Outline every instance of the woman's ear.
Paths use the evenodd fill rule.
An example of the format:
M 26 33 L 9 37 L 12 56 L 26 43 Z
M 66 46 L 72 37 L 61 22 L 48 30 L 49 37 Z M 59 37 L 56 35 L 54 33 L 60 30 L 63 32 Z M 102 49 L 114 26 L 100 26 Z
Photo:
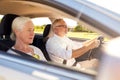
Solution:
M 16 29 L 13 30 L 13 31 L 15 35 L 19 34 L 20 31 Z

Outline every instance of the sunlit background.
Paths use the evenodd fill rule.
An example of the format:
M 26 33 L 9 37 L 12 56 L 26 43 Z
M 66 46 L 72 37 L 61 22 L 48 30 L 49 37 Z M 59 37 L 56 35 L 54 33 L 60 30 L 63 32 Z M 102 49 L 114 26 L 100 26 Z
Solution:
M 42 17 L 40 18 L 36 18 L 32 19 L 32 20 L 35 26 L 36 25 L 37 27 L 37 25 L 41 26 L 45 24 L 51 24 L 52 23 L 48 17 Z M 72 28 L 72 27 L 77 26 L 77 22 L 71 19 L 65 18 L 63 18 L 65 22 L 66 22 L 68 26 Z
M 86 0 L 89 1 L 102 7 L 114 12 L 120 14 L 120 7 L 119 9 L 120 5 L 120 1 L 118 0 Z M 78 1 L 79 1 L 80 0 L 78 0 Z

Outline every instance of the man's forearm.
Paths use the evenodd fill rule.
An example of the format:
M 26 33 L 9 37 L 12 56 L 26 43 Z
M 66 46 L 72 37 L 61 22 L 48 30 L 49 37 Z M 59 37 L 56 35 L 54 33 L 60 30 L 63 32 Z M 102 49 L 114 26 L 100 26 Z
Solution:
M 89 46 L 83 46 L 83 47 L 76 50 L 73 50 L 72 53 L 72 58 L 76 58 L 83 55 L 84 54 L 92 48 Z

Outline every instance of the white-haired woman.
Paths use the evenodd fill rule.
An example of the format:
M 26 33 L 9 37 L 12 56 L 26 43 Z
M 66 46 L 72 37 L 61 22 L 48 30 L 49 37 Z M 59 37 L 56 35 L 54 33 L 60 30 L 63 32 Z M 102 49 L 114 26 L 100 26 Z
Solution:
M 26 17 L 18 17 L 14 19 L 12 23 L 12 31 L 11 36 L 10 36 L 12 40 L 15 40 L 15 44 L 12 48 L 20 51 L 25 53 L 26 54 L 34 57 L 38 59 L 39 60 L 41 60 L 46 61 L 46 60 L 43 54 L 40 49 L 39 49 L 36 47 L 32 45 L 29 45 L 33 42 L 34 34 L 34 26 L 30 18 Z M 12 51 L 10 48 L 7 52 L 15 54 L 17 54 L 17 53 L 13 51 Z

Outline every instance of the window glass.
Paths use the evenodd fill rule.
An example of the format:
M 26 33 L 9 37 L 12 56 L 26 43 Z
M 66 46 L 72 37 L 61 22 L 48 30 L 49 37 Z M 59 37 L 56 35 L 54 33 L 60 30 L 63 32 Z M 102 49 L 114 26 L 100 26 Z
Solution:
M 69 37 L 73 37 L 80 38 L 92 39 L 98 36 L 99 36 L 99 34 L 89 29 L 85 26 L 81 24 L 77 24 L 74 28 L 70 28 L 68 34 Z
M 47 17 L 40 17 L 36 18 L 32 18 L 33 23 L 35 27 L 35 31 L 34 29 L 35 33 L 42 34 L 45 27 L 45 25 L 50 24 L 51 24 L 51 22 L 49 18 Z
M 120 14 L 120 9 L 118 8 L 120 5 L 119 6 L 120 2 L 120 1 L 116 0 L 86 0 L 88 1 L 102 7 L 116 13 Z
M 4 15 L 0 15 L 0 23 L 1 21 L 1 20 L 3 16 Z
M 70 37 L 80 39 L 86 39 L 84 40 L 91 39 L 95 38 L 102 35 L 100 34 L 99 34 L 96 32 L 89 29 L 85 26 L 82 24 L 81 24 L 74 20 L 67 18 L 63 18 L 66 23 L 67 23 L 68 29 L 69 30 L 67 36 Z M 34 22 L 35 29 L 35 33 L 39 34 L 43 34 L 44 29 L 47 24 L 52 24 L 52 20 L 51 20 L 47 17 L 40 17 L 36 18 L 32 18 L 33 24 Z M 110 39 L 106 38 L 105 37 L 105 41 L 108 41 Z

